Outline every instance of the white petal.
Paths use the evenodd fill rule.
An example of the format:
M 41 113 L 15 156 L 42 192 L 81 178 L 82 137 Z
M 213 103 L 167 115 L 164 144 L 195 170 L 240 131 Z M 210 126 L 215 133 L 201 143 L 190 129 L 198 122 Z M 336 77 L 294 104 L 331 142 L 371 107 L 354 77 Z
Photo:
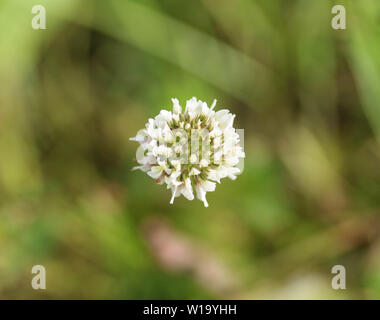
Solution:
M 135 137 L 129 138 L 130 141 L 143 142 L 147 139 L 146 138 L 145 136 L 141 134 L 137 134 Z
M 200 167 L 206 167 L 210 164 L 209 163 L 206 159 L 202 159 L 200 162 Z
M 149 172 L 147 172 L 148 175 L 154 179 L 158 179 L 161 175 L 163 171 L 163 168 L 160 166 L 153 166 Z
M 216 105 L 217 101 L 218 100 L 214 99 L 213 103 L 210 109 L 213 110 Z
M 207 207 L 208 207 L 208 203 L 206 199 L 206 192 L 203 188 L 201 184 L 202 183 L 196 183 L 195 186 L 197 197 L 200 200 L 204 202 L 204 206 Z
M 192 186 L 190 178 L 186 178 L 188 179 L 185 179 L 185 184 L 184 184 L 182 189 L 181 192 L 188 200 L 193 200 L 194 198 Z
M 195 175 L 199 175 L 200 173 L 200 171 L 194 167 L 190 170 L 189 174 L 190 176 Z
M 132 171 L 139 170 L 144 171 L 142 172 L 146 172 L 150 170 L 151 166 L 146 164 L 147 165 L 136 166 L 132 168 Z
M 173 113 L 176 114 L 180 114 L 182 112 L 182 108 L 179 103 L 178 99 L 174 98 L 172 99 L 173 105 Z
M 216 185 L 215 183 L 207 180 L 202 182 L 201 183 L 201 184 L 203 188 L 206 192 L 211 192 L 215 191 Z
M 213 169 L 209 171 L 208 178 L 209 179 L 217 182 L 220 183 L 220 179 L 221 179 L 220 175 L 219 175 L 217 170 L 213 170 Z

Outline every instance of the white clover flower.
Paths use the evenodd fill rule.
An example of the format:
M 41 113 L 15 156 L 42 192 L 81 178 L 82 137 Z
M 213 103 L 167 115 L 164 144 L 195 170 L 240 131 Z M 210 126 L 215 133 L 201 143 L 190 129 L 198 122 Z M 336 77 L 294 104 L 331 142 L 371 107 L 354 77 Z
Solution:
M 137 155 L 137 161 L 140 165 L 132 169 L 139 169 L 145 172 L 159 184 L 165 183 L 172 193 L 171 204 L 174 202 L 174 198 L 183 195 L 189 200 L 194 200 L 194 188 L 199 199 L 208 207 L 205 193 L 215 191 L 216 182 L 220 183 L 221 179 L 227 177 L 234 180 L 241 171 L 237 166 L 239 159 L 245 157 L 242 147 L 239 145 L 240 139 L 233 125 L 234 115 L 225 109 L 215 112 L 216 99 L 210 109 L 207 104 L 194 97 L 186 102 L 185 112 L 182 112 L 182 108 L 177 99 L 172 99 L 173 105 L 173 111 L 162 110 L 154 119 L 149 119 L 144 129 L 139 131 L 136 137 L 129 139 L 138 142 L 140 146 Z

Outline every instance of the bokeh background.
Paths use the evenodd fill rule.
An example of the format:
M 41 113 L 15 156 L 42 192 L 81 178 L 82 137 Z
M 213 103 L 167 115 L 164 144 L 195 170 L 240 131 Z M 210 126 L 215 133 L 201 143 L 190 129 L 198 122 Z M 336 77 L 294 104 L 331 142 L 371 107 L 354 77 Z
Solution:
M 380 4 L 378 0 L 342 1 L 312 0 L 135 0 L 0 0 L 0 299 L 93 299 L 200 299 L 209 298 L 256 299 L 353 299 L 380 299 L 380 40 Z M 182 103 L 194 96 L 210 103 L 216 98 L 219 108 L 229 108 L 236 116 L 236 126 L 245 130 L 245 170 L 236 181 L 225 180 L 208 197 L 209 209 L 197 200 L 191 202 L 181 197 L 170 206 L 170 192 L 142 172 L 131 172 L 137 144 L 128 140 L 163 108 L 171 109 L 171 97 L 178 97 Z M 344 4 L 347 12 L 347 30 L 333 31 L 331 9 L 334 4 Z M 35 291 L 31 288 L 32 265 L 44 265 L 47 272 L 47 289 Z M 35 31 L 31 28 L 32 6 L 44 5 L 47 12 L 47 29 Z M 333 290 L 331 268 L 338 264 L 346 267 L 346 290 Z

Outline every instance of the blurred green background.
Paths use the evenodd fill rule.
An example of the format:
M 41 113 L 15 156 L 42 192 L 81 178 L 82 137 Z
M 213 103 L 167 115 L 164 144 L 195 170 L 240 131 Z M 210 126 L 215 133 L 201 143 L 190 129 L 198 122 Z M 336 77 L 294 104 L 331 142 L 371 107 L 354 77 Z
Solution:
M 342 1 L 312 0 L 135 0 L 0 0 L 0 299 L 21 299 L 103 298 L 108 299 L 190 299 L 195 298 L 284 299 L 373 299 L 380 298 L 380 236 L 379 219 L 380 197 L 380 4 L 378 0 Z M 137 144 L 128 140 L 163 108 L 171 109 L 171 97 L 177 97 L 182 104 L 193 96 L 208 102 L 218 99 L 217 108 L 229 108 L 236 116 L 236 127 L 245 129 L 245 170 L 236 181 L 224 180 L 208 198 L 210 208 L 204 208 L 200 201 L 188 201 L 181 196 L 170 206 L 170 192 L 142 172 L 131 172 Z M 333 31 L 331 9 L 334 4 L 344 4 L 347 12 L 347 30 Z M 44 265 L 47 272 L 47 290 L 32 290 L 32 265 Z M 47 30 L 32 30 L 32 6 L 44 4 L 47 14 Z M 331 269 L 336 263 L 346 267 L 346 290 L 333 290 Z

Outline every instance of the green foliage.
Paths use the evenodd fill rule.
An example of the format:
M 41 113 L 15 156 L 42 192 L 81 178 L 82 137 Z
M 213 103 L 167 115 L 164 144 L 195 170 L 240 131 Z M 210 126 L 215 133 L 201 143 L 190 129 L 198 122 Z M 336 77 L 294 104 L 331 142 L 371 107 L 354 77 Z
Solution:
M 197 0 L 193 1 L 71 0 L 39 1 L 47 10 L 47 30 L 32 30 L 31 25 L 33 0 L 3 0 L 0 4 L 0 156 L 0 298 L 126 298 L 130 299 L 215 298 L 380 298 L 379 262 L 380 150 L 380 85 L 379 24 L 380 4 L 378 0 L 342 1 L 347 11 L 347 30 L 335 31 L 330 26 L 332 2 L 327 0 L 291 1 L 269 0 Z M 171 97 L 178 97 L 181 103 L 193 96 L 209 102 L 218 99 L 217 108 L 229 108 L 236 116 L 236 127 L 245 129 L 245 161 L 243 174 L 235 181 L 224 181 L 208 196 L 209 208 L 204 208 L 202 203 L 179 198 L 170 206 L 170 192 L 141 172 L 131 172 L 137 144 L 128 140 L 163 108 L 171 109 Z M 47 268 L 47 291 L 35 291 L 30 288 L 31 269 L 37 263 Z M 342 263 L 347 269 L 347 291 L 331 290 L 331 266 Z

